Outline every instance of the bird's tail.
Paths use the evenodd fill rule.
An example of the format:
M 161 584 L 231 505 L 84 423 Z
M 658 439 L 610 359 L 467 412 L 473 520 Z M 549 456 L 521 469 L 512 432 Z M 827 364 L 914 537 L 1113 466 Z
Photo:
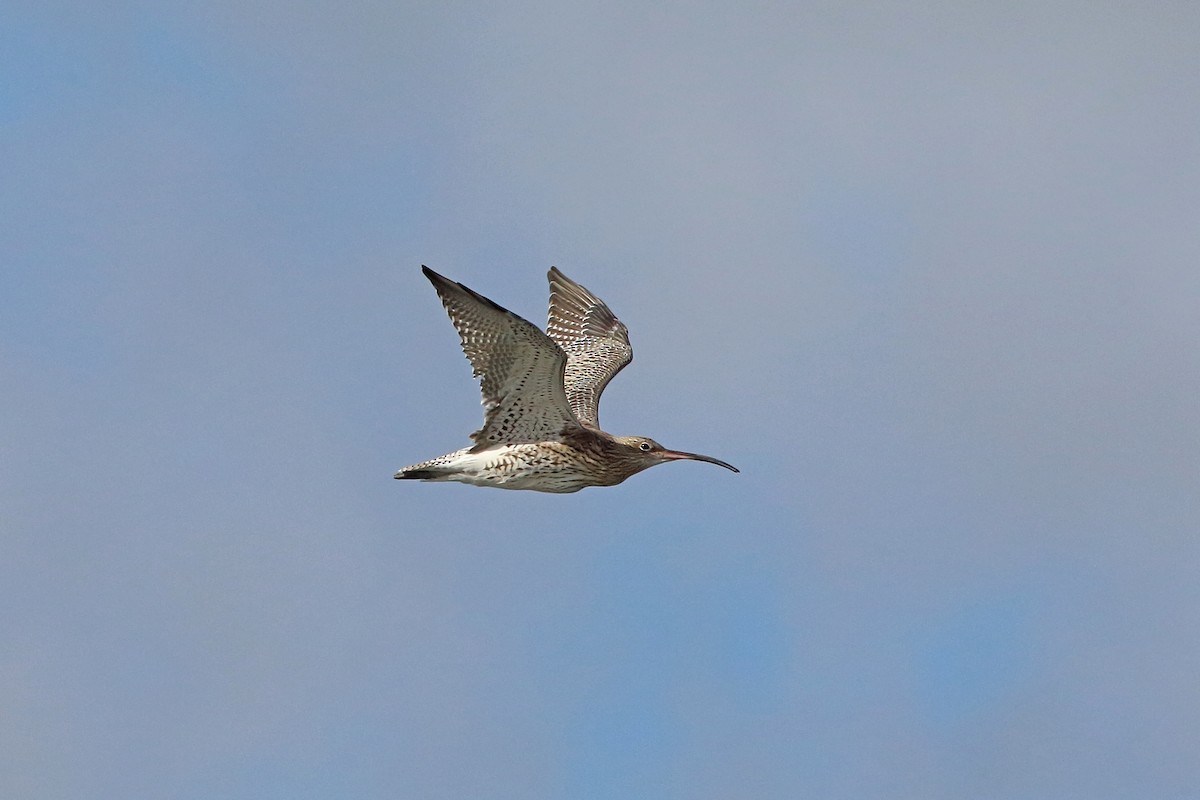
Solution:
M 399 479 L 442 481 L 453 480 L 463 472 L 463 458 L 469 453 L 469 447 L 464 449 L 432 459 L 407 466 L 395 473 L 394 478 Z
M 394 476 L 395 479 L 438 480 L 446 480 L 449 474 L 447 471 L 427 468 L 406 468 L 397 472 Z

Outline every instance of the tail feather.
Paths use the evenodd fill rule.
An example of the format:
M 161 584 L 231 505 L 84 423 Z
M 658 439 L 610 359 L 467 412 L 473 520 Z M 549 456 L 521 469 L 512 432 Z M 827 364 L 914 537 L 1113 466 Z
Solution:
M 425 468 L 423 469 L 405 469 L 401 470 L 394 475 L 395 479 L 435 480 L 439 478 L 445 478 L 447 473 L 439 470 Z

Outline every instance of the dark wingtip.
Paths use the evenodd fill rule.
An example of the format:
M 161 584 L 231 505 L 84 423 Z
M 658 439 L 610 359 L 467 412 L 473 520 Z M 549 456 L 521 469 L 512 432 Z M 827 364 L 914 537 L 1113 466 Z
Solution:
M 475 300 L 496 310 L 514 316 L 520 317 L 494 301 L 480 294 L 464 284 L 445 277 L 424 265 L 422 265 L 423 274 L 429 279 L 445 302 L 445 292 L 463 292 Z
M 578 286 L 574 281 L 567 276 L 556 266 L 552 266 L 547 273 L 547 278 L 552 284 L 557 283 L 567 288 Z

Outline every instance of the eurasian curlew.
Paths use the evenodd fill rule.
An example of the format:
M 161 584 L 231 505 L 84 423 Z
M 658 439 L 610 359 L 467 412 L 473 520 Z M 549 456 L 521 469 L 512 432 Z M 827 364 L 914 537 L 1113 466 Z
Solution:
M 633 360 L 627 329 L 600 299 L 553 267 L 548 274 L 551 292 L 547 332 L 471 290 L 423 266 L 424 275 L 432 282 L 460 336 L 463 349 L 481 383 L 485 417 L 483 427 L 472 435 L 472 446 L 407 467 L 394 474 L 397 479 L 461 482 L 481 486 L 570 494 L 588 486 L 611 486 L 651 466 L 675 460 L 705 461 L 738 472 L 732 465 L 708 456 L 666 449 L 650 438 L 639 436 L 612 436 L 598 427 L 599 397 L 613 376 Z

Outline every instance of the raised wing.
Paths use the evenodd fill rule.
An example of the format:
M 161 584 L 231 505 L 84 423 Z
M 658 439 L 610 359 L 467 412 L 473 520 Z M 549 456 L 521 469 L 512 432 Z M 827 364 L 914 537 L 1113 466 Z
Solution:
M 470 437 L 481 447 L 496 444 L 535 442 L 558 439 L 566 430 L 579 430 L 579 423 L 573 414 L 564 392 L 563 376 L 567 358 L 561 348 L 537 327 L 460 283 L 454 282 L 423 266 L 422 271 L 433 284 L 460 336 L 463 350 L 473 367 L 474 375 L 480 379 L 485 416 L 483 427 Z
M 561 273 L 557 268 L 551 268 L 548 274 L 551 290 L 547 333 L 567 356 L 564 384 L 566 398 L 573 413 L 584 426 L 599 430 L 598 407 L 600 396 L 610 379 L 632 360 L 632 351 L 626 327 L 599 298 Z

